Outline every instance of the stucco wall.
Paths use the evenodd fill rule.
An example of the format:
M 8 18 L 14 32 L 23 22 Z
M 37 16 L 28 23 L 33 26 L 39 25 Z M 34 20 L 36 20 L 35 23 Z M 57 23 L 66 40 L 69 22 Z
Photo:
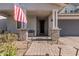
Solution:
M 17 29 L 15 21 L 11 19 L 8 19 L 7 22 L 7 28 L 9 32 L 15 32 L 16 34 L 17 30 Z
M 34 30 L 35 32 L 35 37 L 36 35 L 36 16 L 28 16 L 28 25 L 27 26 L 28 30 Z
M 12 32 L 16 33 L 17 31 L 16 22 L 12 19 L 6 19 L 4 20 L 0 20 L 0 27 L 1 29 L 5 29 L 5 25 L 7 28 L 8 32 Z M 35 36 L 36 34 L 36 17 L 34 16 L 30 16 L 32 17 L 28 17 L 28 22 L 27 26 L 28 30 L 34 30 L 35 32 Z
M 5 30 L 6 28 L 4 27 L 7 27 L 7 23 L 6 25 L 7 20 L 3 19 L 0 19 L 0 28 L 1 30 Z
M 48 18 L 48 34 L 50 37 L 51 33 L 52 23 L 51 19 L 52 21 L 52 17 L 51 14 Z
M 7 31 L 10 32 L 17 32 L 16 27 L 16 22 L 15 24 L 14 20 L 10 19 L 4 19 L 6 20 L 3 19 L 1 20 L 0 21 L 0 29 L 5 30 L 7 26 Z

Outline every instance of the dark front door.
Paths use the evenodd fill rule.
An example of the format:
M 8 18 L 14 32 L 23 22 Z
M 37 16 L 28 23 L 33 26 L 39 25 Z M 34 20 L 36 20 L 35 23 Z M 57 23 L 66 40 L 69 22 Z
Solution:
M 40 35 L 44 35 L 44 31 L 45 33 L 44 29 L 45 27 L 44 26 L 45 24 L 45 20 L 39 20 L 39 22 L 40 26 L 39 24 L 40 30 Z
M 48 34 L 48 18 L 47 17 L 45 18 L 38 17 L 37 20 L 37 36 L 47 36 Z

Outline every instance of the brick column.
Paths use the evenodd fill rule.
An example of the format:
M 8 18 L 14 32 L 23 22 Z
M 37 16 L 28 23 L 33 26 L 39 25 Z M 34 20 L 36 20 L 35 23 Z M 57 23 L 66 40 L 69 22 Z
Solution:
M 53 19 L 52 23 L 53 21 L 52 25 L 51 36 L 53 43 L 57 43 L 60 36 L 60 29 L 58 27 L 58 13 L 57 15 L 58 11 L 58 9 L 57 11 L 56 9 L 52 11 L 52 19 Z

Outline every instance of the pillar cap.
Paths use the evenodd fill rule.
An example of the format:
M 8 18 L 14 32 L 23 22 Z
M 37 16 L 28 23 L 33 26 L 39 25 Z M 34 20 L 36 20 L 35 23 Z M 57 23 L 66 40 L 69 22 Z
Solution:
M 61 30 L 61 28 L 54 28 L 51 30 Z
M 27 31 L 27 29 L 16 29 L 19 31 Z

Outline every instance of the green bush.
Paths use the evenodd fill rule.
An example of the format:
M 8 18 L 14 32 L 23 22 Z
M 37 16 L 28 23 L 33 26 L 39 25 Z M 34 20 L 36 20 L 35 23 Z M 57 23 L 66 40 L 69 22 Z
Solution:
M 0 37 L 3 43 L 4 42 L 12 42 L 18 39 L 18 35 L 13 33 L 4 33 L 6 34 L 1 34 Z
M 2 44 L 0 46 L 0 56 L 15 56 L 16 54 L 16 48 L 14 44 L 13 45 L 13 41 L 17 40 L 18 36 L 16 34 L 10 33 L 6 33 L 4 34 L 3 34 L 0 36 L 2 40 Z
M 16 54 L 16 48 L 14 44 L 6 43 L 2 46 L 2 50 L 0 52 L 0 56 L 15 56 Z

